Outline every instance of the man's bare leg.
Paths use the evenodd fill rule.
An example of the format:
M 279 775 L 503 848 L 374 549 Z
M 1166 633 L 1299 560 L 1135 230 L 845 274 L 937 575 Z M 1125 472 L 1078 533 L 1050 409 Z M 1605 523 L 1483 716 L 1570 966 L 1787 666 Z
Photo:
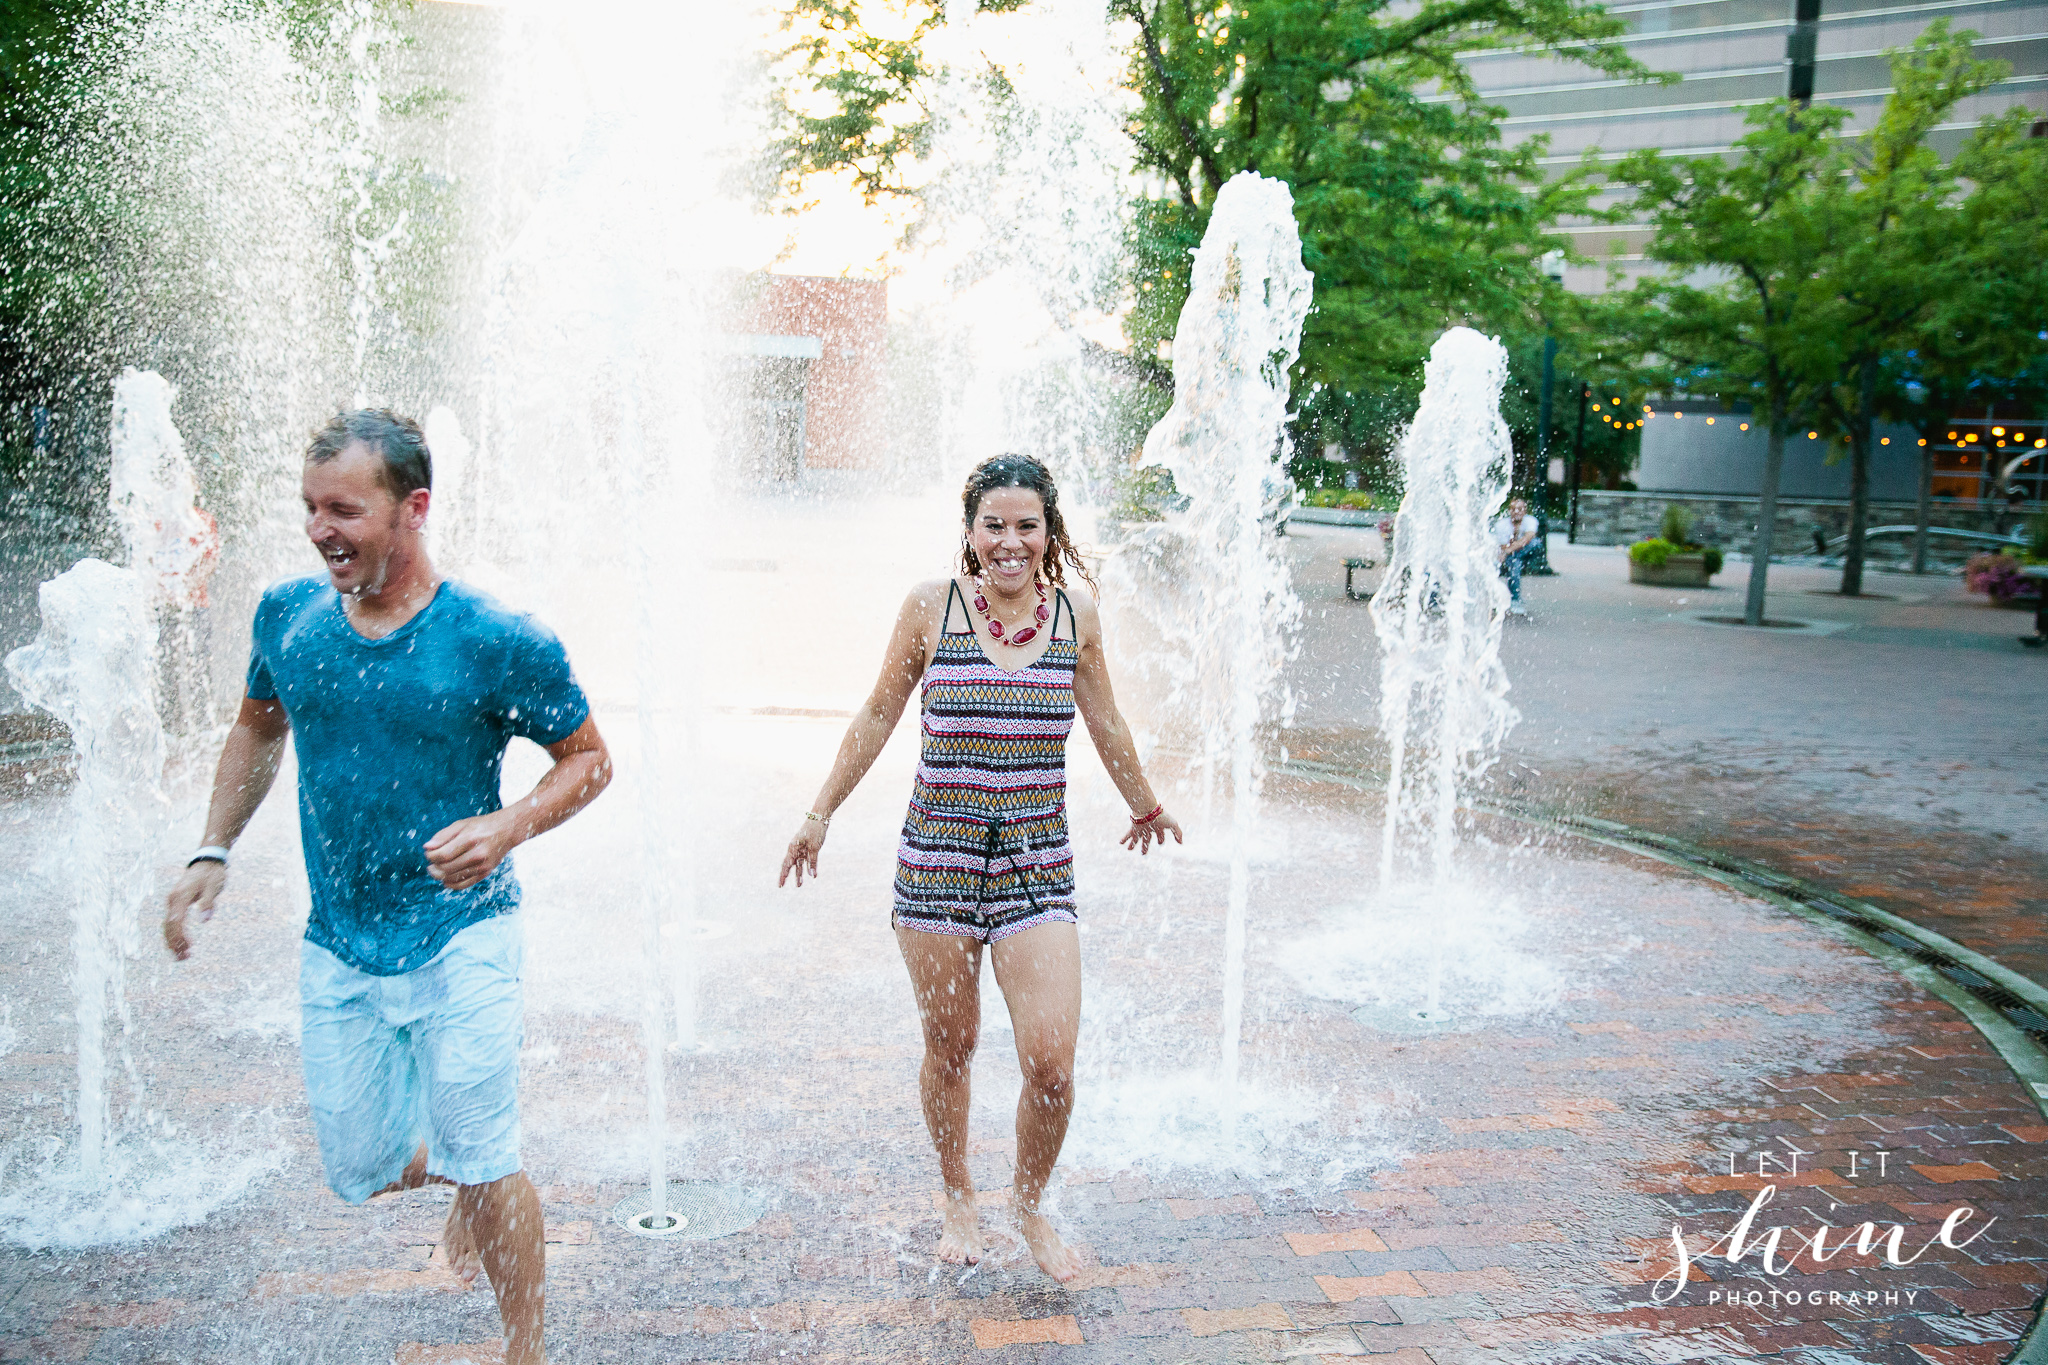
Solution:
M 1073 1106 L 1073 1070 L 1082 999 L 1077 927 L 1069 923 L 1039 925 L 998 941 L 993 948 L 994 972 L 1009 1007 L 1023 1080 L 1016 1118 L 1017 1152 L 1013 1199 L 1020 1230 L 1041 1269 L 1058 1282 L 1071 1281 L 1082 1267 L 1038 1207 L 1063 1143 Z
M 460 1201 L 451 1204 L 438 1250 L 448 1269 L 463 1281 L 466 1286 L 473 1286 L 481 1267 L 481 1260 L 467 1221 L 459 1216 Z M 455 1184 L 443 1177 L 427 1172 L 428 1147 L 422 1142 L 398 1180 L 375 1192 L 371 1197 L 420 1188 L 432 1184 Z
M 968 1168 L 966 1134 L 971 1092 L 971 1061 L 978 1040 L 981 943 L 962 936 L 898 928 L 899 945 L 910 973 L 923 1031 L 925 1050 L 920 1073 L 920 1098 L 927 1125 L 938 1156 L 945 1198 L 938 1258 L 956 1264 L 976 1264 L 985 1252 L 972 1178 Z
M 506 1340 L 505 1365 L 544 1365 L 544 1233 L 540 1200 L 526 1175 L 521 1171 L 484 1185 L 458 1186 L 450 1229 L 459 1222 L 481 1260 L 498 1303 Z

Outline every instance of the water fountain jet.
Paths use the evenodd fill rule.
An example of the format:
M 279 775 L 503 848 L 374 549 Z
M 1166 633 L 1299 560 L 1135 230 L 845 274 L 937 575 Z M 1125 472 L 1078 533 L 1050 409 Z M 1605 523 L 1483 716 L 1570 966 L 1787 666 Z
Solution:
M 1293 365 L 1312 294 L 1312 274 L 1302 267 L 1291 194 L 1283 182 L 1241 172 L 1218 192 L 1201 247 L 1195 252 L 1189 295 L 1179 318 L 1173 345 L 1175 395 L 1171 409 L 1146 437 L 1144 461 L 1168 468 L 1187 506 L 1171 517 L 1174 628 L 1165 633 L 1180 649 L 1167 663 L 1176 681 L 1169 705 L 1190 710 L 1200 728 L 1205 783 L 1227 772 L 1231 807 L 1220 1070 L 1226 1129 L 1232 1128 L 1238 1099 L 1249 884 L 1249 847 L 1262 773 L 1256 738 L 1260 724 L 1284 707 L 1279 680 L 1300 610 L 1271 516 L 1284 473 L 1279 461 Z
M 1417 415 L 1397 447 L 1406 485 L 1385 577 L 1369 607 L 1381 645 L 1381 724 L 1391 749 L 1381 845 L 1381 886 L 1395 885 L 1404 853 L 1421 863 L 1435 889 L 1447 887 L 1453 872 L 1458 802 L 1491 767 L 1518 714 L 1506 700 L 1508 682 L 1498 654 L 1507 598 L 1490 523 L 1507 493 L 1512 455 L 1511 436 L 1498 408 L 1509 360 L 1499 343 L 1461 326 L 1445 332 L 1432 347 Z
M 157 893 L 157 855 L 170 805 L 163 786 L 169 741 L 160 713 L 160 679 L 196 687 L 190 669 L 164 667 L 158 623 L 183 621 L 210 572 L 217 546 L 212 520 L 197 507 L 194 480 L 169 408 L 175 391 L 158 374 L 128 369 L 115 383 L 109 509 L 128 549 L 128 568 L 87 558 L 39 587 L 42 626 L 37 639 L 6 656 L 7 674 L 24 698 L 65 723 L 78 756 L 63 832 L 48 856 L 47 876 L 66 890 L 73 926 L 71 979 L 77 1039 L 77 1141 L 70 1170 L 46 1175 L 41 1195 L 0 1189 L 0 1227 L 21 1241 L 82 1244 L 199 1220 L 243 1182 L 207 1189 L 209 1177 L 160 1147 L 141 1163 L 118 1152 L 109 1065 L 117 1057 L 137 1096 L 143 1084 L 127 1048 L 126 960 L 141 952 L 140 924 Z M 177 1197 L 165 1198 L 165 1176 L 197 1186 Z M 246 1172 L 275 1163 L 268 1157 L 240 1163 Z

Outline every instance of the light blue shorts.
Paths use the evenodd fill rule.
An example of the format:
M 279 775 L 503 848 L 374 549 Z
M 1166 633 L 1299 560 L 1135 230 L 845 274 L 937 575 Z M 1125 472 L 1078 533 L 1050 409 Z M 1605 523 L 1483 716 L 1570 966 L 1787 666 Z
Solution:
M 324 947 L 301 943 L 302 1062 L 328 1184 L 345 1201 L 357 1204 L 399 1179 L 422 1140 L 428 1145 L 428 1172 L 462 1185 L 481 1185 L 520 1171 L 517 1089 L 523 1022 L 522 986 L 523 934 L 518 915 L 501 915 L 464 928 L 425 966 L 396 976 L 374 976 L 351 968 Z

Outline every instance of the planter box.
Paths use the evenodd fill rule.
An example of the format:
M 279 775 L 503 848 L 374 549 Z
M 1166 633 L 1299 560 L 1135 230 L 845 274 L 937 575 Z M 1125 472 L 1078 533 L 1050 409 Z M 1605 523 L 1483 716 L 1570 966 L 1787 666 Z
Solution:
M 1380 510 L 1296 505 L 1290 512 L 1290 520 L 1307 523 L 1362 527 L 1371 527 L 1392 514 Z
M 1629 564 L 1630 583 L 1674 587 L 1707 587 L 1710 582 L 1703 554 L 1672 554 L 1662 565 L 1653 567 L 1641 564 L 1631 557 Z

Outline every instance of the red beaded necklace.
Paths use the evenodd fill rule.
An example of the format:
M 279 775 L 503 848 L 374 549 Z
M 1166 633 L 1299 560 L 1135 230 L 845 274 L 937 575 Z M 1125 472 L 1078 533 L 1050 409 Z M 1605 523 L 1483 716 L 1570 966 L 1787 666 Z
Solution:
M 988 601 L 985 573 L 975 575 L 976 591 L 973 599 L 974 605 L 983 617 L 991 637 L 1000 644 L 1023 646 L 1035 638 L 1038 630 L 1049 618 L 1046 590 L 1042 582 L 1034 580 L 1038 600 L 1035 610 L 1035 624 L 1024 627 L 1006 640 L 1004 625 L 993 615 Z

